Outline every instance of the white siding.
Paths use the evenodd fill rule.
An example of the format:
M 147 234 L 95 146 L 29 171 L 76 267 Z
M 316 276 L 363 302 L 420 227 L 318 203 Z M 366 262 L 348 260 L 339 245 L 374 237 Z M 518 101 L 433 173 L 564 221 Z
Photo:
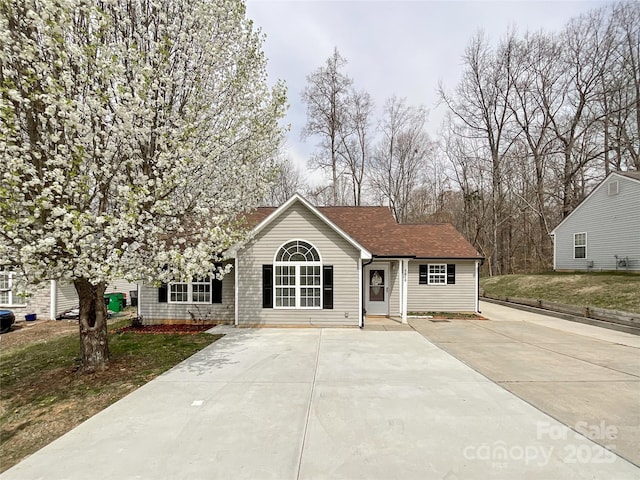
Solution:
M 359 322 L 359 276 L 360 252 L 299 202 L 294 204 L 258 234 L 256 238 L 238 253 L 239 265 L 239 310 L 238 321 L 240 325 L 264 324 L 275 325 L 342 325 L 357 326 Z M 277 249 L 286 242 L 295 239 L 308 241 L 318 250 L 324 265 L 333 265 L 334 287 L 334 306 L 333 310 L 309 309 L 262 309 L 262 265 L 272 265 Z
M 640 182 L 620 175 L 611 175 L 560 225 L 556 228 L 554 237 L 555 247 L 555 269 L 560 270 L 616 270 L 616 255 L 620 258 L 630 260 L 629 270 L 640 271 Z M 573 239 L 575 233 L 587 232 L 587 240 L 586 259 L 574 259 Z M 609 183 L 618 182 L 618 195 L 609 195 Z
M 476 292 L 475 261 L 437 260 L 413 260 L 409 262 L 408 285 L 408 312 L 422 311 L 443 312 L 474 312 L 476 307 Z M 455 284 L 431 285 L 419 284 L 419 264 L 456 264 Z
M 222 303 L 204 304 L 179 304 L 163 302 L 158 302 L 158 288 L 144 285 L 140 287 L 140 293 L 138 311 L 143 318 L 144 324 L 156 324 L 174 321 L 179 322 L 198 320 L 215 323 L 234 323 L 234 303 L 235 299 L 234 274 L 231 272 L 222 279 Z

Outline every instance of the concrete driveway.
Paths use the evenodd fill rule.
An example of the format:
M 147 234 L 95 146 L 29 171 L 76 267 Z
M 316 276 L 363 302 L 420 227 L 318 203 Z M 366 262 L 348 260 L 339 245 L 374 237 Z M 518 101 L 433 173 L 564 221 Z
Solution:
M 577 431 L 585 433 L 595 441 L 640 466 L 640 337 L 630 334 L 532 313 L 486 302 L 481 302 L 481 313 L 493 321 L 470 321 L 432 322 L 425 320 L 414 320 L 410 324 L 432 342 L 506 389 Z
M 115 404 L 3 474 L 1 480 L 18 479 L 280 479 L 449 479 L 640 479 L 640 469 L 570 429 L 494 383 L 412 331 L 362 331 L 355 329 L 284 329 L 234 330 L 227 336 Z

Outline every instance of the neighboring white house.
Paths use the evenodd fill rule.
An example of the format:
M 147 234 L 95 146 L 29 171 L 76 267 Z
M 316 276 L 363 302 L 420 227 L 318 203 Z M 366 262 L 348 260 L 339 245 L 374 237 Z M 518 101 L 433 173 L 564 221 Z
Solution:
M 232 272 L 220 280 L 197 279 L 191 282 L 176 282 L 157 288 L 141 286 L 139 292 L 139 313 L 147 324 L 197 319 L 223 321 L 237 325 L 292 325 L 363 326 L 364 316 L 391 316 L 406 321 L 409 312 L 443 311 L 478 312 L 479 266 L 483 257 L 449 224 L 399 225 L 386 207 L 315 207 L 297 194 L 278 208 L 259 208 L 247 217 L 248 226 L 252 227 L 250 241 L 227 253 L 227 261 L 233 264 Z
M 0 271 L 0 308 L 8 309 L 14 312 L 17 320 L 23 320 L 26 314 L 36 314 L 38 319 L 48 319 L 55 320 L 57 316 L 66 311 L 78 307 L 79 303 L 75 288 L 72 283 L 52 280 L 36 286 L 27 287 L 26 297 L 19 295 L 16 279 L 16 273 L 8 271 Z M 131 290 L 136 291 L 137 285 L 121 280 L 114 282 L 107 287 L 106 293 L 117 292 L 126 293 L 128 298 Z
M 565 271 L 625 271 L 640 272 L 640 172 L 612 172 L 551 232 L 554 243 L 554 270 Z

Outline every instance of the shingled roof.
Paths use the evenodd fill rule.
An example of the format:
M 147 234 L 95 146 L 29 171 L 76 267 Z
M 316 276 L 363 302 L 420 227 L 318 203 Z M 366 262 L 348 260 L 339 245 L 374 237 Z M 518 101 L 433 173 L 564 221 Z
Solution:
M 481 259 L 482 257 L 470 243 L 450 224 L 398 224 L 393 217 L 389 208 L 380 206 L 339 206 L 337 207 L 316 207 L 318 211 L 376 257 L 452 258 Z M 246 215 L 248 226 L 255 227 L 275 211 L 276 207 L 260 207 Z

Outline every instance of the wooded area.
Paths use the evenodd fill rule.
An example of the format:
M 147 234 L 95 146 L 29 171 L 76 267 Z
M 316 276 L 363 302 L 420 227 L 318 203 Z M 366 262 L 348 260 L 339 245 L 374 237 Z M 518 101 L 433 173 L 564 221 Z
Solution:
M 302 96 L 308 108 L 304 135 L 319 142 L 309 166 L 324 169 L 331 174 L 327 185 L 309 188 L 290 160 L 284 159 L 281 177 L 267 202 L 277 204 L 297 190 L 319 205 L 388 204 L 399 223 L 452 222 L 486 258 L 485 269 L 489 275 L 549 270 L 552 262 L 552 243 L 548 233 L 612 170 L 640 170 L 640 3 L 630 2 L 604 6 L 569 21 L 561 31 L 518 32 L 512 28 L 496 42 L 480 31 L 470 40 L 462 59 L 464 71 L 456 86 L 441 85 L 438 92 L 441 104 L 447 107 L 448 115 L 435 139 L 427 135 L 428 112 L 424 105 L 410 105 L 402 97 L 392 97 L 384 102 L 380 118 L 376 118 L 372 96 L 354 87 L 354 82 L 344 71 L 347 62 L 336 49 L 325 65 L 310 74 Z

